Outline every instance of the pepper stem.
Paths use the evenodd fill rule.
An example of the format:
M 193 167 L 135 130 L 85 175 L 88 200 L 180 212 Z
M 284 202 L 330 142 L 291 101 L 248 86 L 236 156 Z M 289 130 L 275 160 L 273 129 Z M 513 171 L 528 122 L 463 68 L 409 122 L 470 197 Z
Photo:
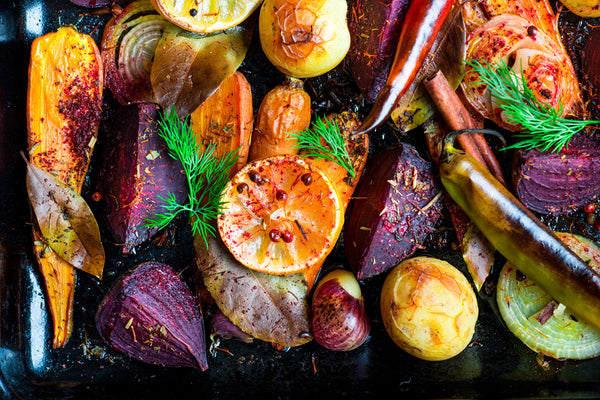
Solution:
M 450 132 L 444 137 L 442 147 L 442 158 L 440 162 L 448 161 L 448 159 L 451 155 L 465 152 L 454 147 L 454 143 L 457 137 L 462 134 L 479 133 L 483 134 L 487 134 L 495 136 L 501 140 L 503 147 L 506 147 L 506 142 L 503 136 L 497 131 L 489 129 L 469 129 L 463 129 L 455 130 Z

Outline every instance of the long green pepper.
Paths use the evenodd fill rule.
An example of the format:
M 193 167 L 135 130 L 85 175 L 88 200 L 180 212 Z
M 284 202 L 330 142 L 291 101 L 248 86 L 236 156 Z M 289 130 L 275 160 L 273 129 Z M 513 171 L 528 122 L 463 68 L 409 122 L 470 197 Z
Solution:
M 439 166 L 441 181 L 452 199 L 458 204 L 495 248 L 520 271 L 556 300 L 564 305 L 577 317 L 600 329 L 600 277 L 583 261 L 562 243 L 558 237 L 491 175 L 489 171 L 469 155 L 453 147 L 453 141 L 457 135 L 467 130 L 453 131 L 445 137 Z M 479 130 L 484 133 L 490 132 Z

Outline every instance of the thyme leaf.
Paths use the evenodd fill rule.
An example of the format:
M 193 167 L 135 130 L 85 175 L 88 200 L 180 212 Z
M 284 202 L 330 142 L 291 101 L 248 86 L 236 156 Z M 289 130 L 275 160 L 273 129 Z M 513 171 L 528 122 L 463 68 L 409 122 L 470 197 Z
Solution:
M 165 141 L 169 150 L 169 155 L 182 163 L 189 191 L 187 204 L 178 204 L 175 195 L 169 192 L 166 198 L 159 196 L 161 200 L 165 202 L 162 213 L 154 213 L 152 219 L 147 219 L 148 227 L 164 228 L 178 215 L 185 212 L 189 213 L 193 233 L 201 236 L 206 243 L 209 234 L 215 236 L 216 232 L 213 222 L 221 212 L 225 203 L 221 199 L 222 193 L 228 181 L 229 172 L 239 156 L 236 151 L 231 151 L 220 158 L 215 157 L 216 143 L 211 144 L 202 152 L 196 140 L 196 135 L 189 125 L 187 119 L 181 121 L 173 107 L 169 113 L 164 113 L 162 118 L 159 122 L 160 130 L 159 134 Z
M 349 175 L 353 178 L 357 176 L 346 146 L 346 142 L 336 121 L 330 121 L 325 117 L 317 117 L 310 127 L 303 131 L 298 133 L 288 133 L 291 137 L 296 138 L 299 142 L 294 146 L 299 149 L 304 156 L 313 157 L 317 159 L 325 159 L 336 163 L 346 169 Z
M 475 59 L 465 61 L 480 75 L 480 81 L 473 84 L 486 84 L 491 93 L 493 102 L 501 108 L 510 123 L 519 124 L 524 130 L 515 136 L 523 139 L 505 148 L 507 149 L 516 148 L 547 150 L 558 152 L 564 147 L 568 147 L 568 143 L 575 134 L 589 125 L 600 123 L 593 120 L 585 121 L 562 118 L 563 106 L 559 103 L 558 109 L 542 102 L 538 99 L 527 85 L 526 79 L 521 73 L 521 77 L 503 61 L 493 66 L 487 62 L 483 64 Z

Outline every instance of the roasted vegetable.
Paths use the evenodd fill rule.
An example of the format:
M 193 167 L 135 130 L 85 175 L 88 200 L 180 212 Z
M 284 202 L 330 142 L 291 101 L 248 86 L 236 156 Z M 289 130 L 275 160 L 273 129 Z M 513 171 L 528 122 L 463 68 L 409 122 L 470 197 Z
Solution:
M 591 18 L 600 17 L 600 4 L 595 0 L 560 0 L 561 3 L 567 7 L 570 11 L 579 16 Z
M 592 98 L 597 97 L 597 95 L 600 91 L 600 28 L 595 27 L 590 33 L 584 45 L 582 52 L 581 68 L 583 73 L 584 81 L 590 84 L 590 95 Z
M 367 165 L 348 212 L 348 221 L 344 230 L 345 251 L 350 264 L 359 279 L 365 279 L 389 270 L 402 260 L 414 253 L 434 229 L 441 217 L 442 204 L 440 188 L 434 176 L 431 163 L 423 159 L 414 147 L 408 144 L 401 145 L 382 151 L 374 156 Z
M 311 305 L 313 335 L 316 341 L 325 348 L 336 351 L 349 351 L 360 347 L 368 338 L 370 331 L 370 320 L 366 312 L 364 300 L 360 286 L 352 272 L 339 268 L 328 273 L 317 285 L 314 292 Z
M 512 166 L 512 179 L 515 194 L 529 209 L 540 213 L 553 214 L 562 214 L 574 211 L 600 198 L 600 141 L 583 134 L 572 139 L 568 148 L 556 153 L 547 151 L 531 150 L 516 151 Z
M 168 22 L 162 15 L 155 11 L 149 0 L 137 0 L 132 2 L 116 15 L 105 25 L 101 46 L 101 51 L 105 69 L 106 87 L 120 103 L 124 105 L 130 102 L 156 102 L 150 79 L 150 74 L 157 43 L 160 39 Z
M 500 273 L 497 287 L 496 298 L 500 313 L 509 330 L 515 334 L 520 340 L 532 350 L 557 359 L 582 359 L 600 356 L 600 331 L 584 322 L 578 320 L 570 315 L 570 311 L 562 305 L 556 303 L 553 299 L 519 271 L 511 263 L 506 263 Z M 557 236 L 596 272 L 600 271 L 600 247 L 592 241 L 584 237 L 568 233 L 557 232 Z
M 148 226 L 147 219 L 160 212 L 166 203 L 164 200 L 171 194 L 179 204 L 183 202 L 188 194 L 186 179 L 180 162 L 169 156 L 167 145 L 159 133 L 160 108 L 156 104 L 136 103 L 121 108 L 115 112 L 107 123 L 106 142 L 102 156 L 103 161 L 97 184 L 98 191 L 104 200 L 104 215 L 109 229 L 117 245 L 122 246 L 123 253 L 130 253 L 138 245 L 150 239 L 160 228 Z
M 242 24 L 224 31 L 208 34 L 199 34 L 191 32 L 172 24 L 166 26 L 162 36 L 156 46 L 155 54 L 150 73 L 150 78 L 156 102 L 169 112 L 174 105 L 176 112 L 181 118 L 185 118 L 203 103 L 211 95 L 215 92 L 224 80 L 236 71 L 244 59 L 251 41 L 254 28 L 254 19 L 249 19 Z
M 103 66 L 99 50 L 91 37 L 70 27 L 62 27 L 57 31 L 37 38 L 32 42 L 27 99 L 27 116 L 30 163 L 50 173 L 77 192 L 81 192 L 96 140 L 101 114 L 103 83 Z M 69 338 L 72 328 L 72 309 L 75 284 L 75 272 L 72 266 L 60 257 L 47 245 L 38 228 L 34 226 L 34 248 L 44 278 L 48 299 L 48 304 L 53 321 L 54 335 L 53 341 L 54 347 L 63 347 Z
M 448 262 L 430 257 L 415 257 L 403 261 L 388 274 L 382 287 L 380 305 L 384 326 L 391 339 L 401 348 L 414 356 L 425 360 L 436 361 L 445 360 L 455 356 L 464 350 L 470 342 L 473 335 L 478 317 L 478 305 L 476 296 L 465 276 Z
M 449 13 L 436 37 L 429 53 L 425 58 L 414 79 L 405 92 L 397 101 L 390 116 L 395 125 L 402 131 L 407 132 L 427 122 L 438 110 L 425 83 L 437 74 L 443 74 L 446 79 L 453 89 L 456 90 L 463 78 L 465 70 L 466 34 L 460 8 L 454 7 Z
M 532 25 L 530 21 L 517 15 L 502 14 L 493 18 L 469 35 L 466 58 L 485 65 L 490 65 L 495 68 L 505 60 L 511 60 L 507 64 L 531 91 L 535 99 L 557 111 L 559 118 L 567 115 L 580 99 L 579 87 L 572 64 L 561 43 L 538 27 Z M 461 86 L 471 106 L 485 118 L 492 120 L 501 127 L 517 132 L 521 125 L 502 109 L 503 98 L 499 97 L 497 92 L 492 92 L 477 70 L 476 63 L 468 66 Z
M 312 0 L 308 1 L 292 0 L 265 0 L 262 5 L 259 17 L 259 31 L 261 44 L 263 51 L 272 64 L 287 76 L 298 78 L 308 78 L 324 74 L 339 64 L 347 53 L 350 46 L 350 35 L 346 21 L 347 5 L 346 0 Z
M 242 72 L 237 71 L 229 77 L 226 78 L 216 91 L 199 107 L 190 114 L 190 122 L 191 130 L 195 132 L 199 151 L 203 153 L 209 145 L 216 144 L 214 156 L 220 158 L 231 152 L 237 155 L 236 163 L 229 173 L 231 177 L 247 163 L 253 126 L 252 94 L 250 85 Z
M 401 29 L 410 1 L 406 0 L 398 0 L 387 2 L 365 2 L 361 0 L 354 0 L 350 7 L 348 24 L 351 35 L 351 45 L 347 56 L 344 62 L 364 96 L 367 102 L 372 103 L 385 84 L 388 76 Z
M 596 274 L 589 266 L 563 244 L 549 228 L 542 223 L 484 168 L 471 157 L 453 147 L 452 141 L 460 131 L 455 131 L 445 138 L 444 148 L 440 162 L 440 175 L 442 183 L 455 202 L 460 206 L 496 249 L 516 267 L 548 294 L 571 310 L 577 317 L 600 329 L 600 275 Z
M 429 52 L 440 29 L 454 2 L 453 0 L 413 0 L 410 5 L 405 17 L 407 23 L 403 24 L 392 65 L 385 85 L 379 94 L 369 114 L 358 129 L 357 133 L 368 133 L 380 125 L 389 117 L 398 98 L 404 94 L 413 81 Z
M 188 31 L 203 33 L 211 33 L 228 29 L 237 26 L 249 17 L 261 4 L 263 0 L 209 0 L 205 1 L 193 0 L 152 0 L 153 6 L 172 23 Z
M 95 320 L 98 331 L 107 344 L 117 350 L 145 363 L 171 367 L 184 366 L 207 370 L 204 320 L 196 299 L 176 271 L 168 265 L 156 262 L 146 262 L 136 266 L 133 270 L 119 278 L 101 302 L 96 313 Z
M 237 326 L 220 310 L 218 310 L 211 320 L 210 326 L 211 354 L 214 347 L 218 347 L 222 339 L 227 339 L 236 338 L 246 343 L 250 343 L 253 342 L 253 337 L 245 333 Z
M 352 134 L 358 126 L 359 122 L 358 117 L 355 113 L 346 112 L 329 115 L 325 120 L 329 122 L 324 127 L 325 131 L 313 132 L 319 136 L 323 133 L 327 136 L 333 136 L 337 134 L 335 129 L 328 131 L 332 124 L 337 124 L 342 141 L 339 145 L 345 146 L 351 167 L 341 165 L 326 143 L 322 149 L 315 149 L 309 150 L 309 142 L 301 144 L 300 155 L 309 157 L 312 164 L 322 169 L 331 180 L 335 187 L 341 202 L 344 215 L 365 168 L 369 152 L 369 136 L 365 134 L 354 136 Z M 304 271 L 309 290 L 313 287 L 322 265 L 316 265 Z M 314 152 L 321 152 L 318 157 L 306 155 Z M 350 174 L 349 169 L 354 172 L 354 176 Z
M 251 142 L 248 160 L 253 161 L 272 156 L 289 154 L 296 155 L 299 151 L 296 147 L 297 141 L 289 134 L 303 131 L 309 126 L 311 118 L 311 101 L 310 97 L 303 87 L 303 81 L 295 78 L 286 78 L 285 82 L 278 85 L 266 94 L 262 101 L 257 115 Z

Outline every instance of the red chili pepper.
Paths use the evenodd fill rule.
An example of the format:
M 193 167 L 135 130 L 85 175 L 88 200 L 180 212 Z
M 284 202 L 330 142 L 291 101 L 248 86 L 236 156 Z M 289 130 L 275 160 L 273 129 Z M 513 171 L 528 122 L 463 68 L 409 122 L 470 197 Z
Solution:
M 437 35 L 455 0 L 412 0 L 405 17 L 395 55 L 386 84 L 379 94 L 369 114 L 358 129 L 353 135 L 370 132 L 381 124 L 389 117 L 398 98 L 404 94 L 415 78 L 418 71 L 431 49 Z

